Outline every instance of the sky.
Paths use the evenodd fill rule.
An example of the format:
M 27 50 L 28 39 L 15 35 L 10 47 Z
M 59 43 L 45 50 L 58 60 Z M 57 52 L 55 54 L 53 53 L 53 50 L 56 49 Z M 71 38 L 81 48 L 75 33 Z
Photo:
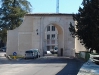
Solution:
M 56 13 L 56 0 L 28 0 L 31 4 L 32 5 L 31 10 L 32 8 L 31 13 Z M 83 0 L 59 0 L 59 13 L 77 13 L 79 8 L 80 7 Z

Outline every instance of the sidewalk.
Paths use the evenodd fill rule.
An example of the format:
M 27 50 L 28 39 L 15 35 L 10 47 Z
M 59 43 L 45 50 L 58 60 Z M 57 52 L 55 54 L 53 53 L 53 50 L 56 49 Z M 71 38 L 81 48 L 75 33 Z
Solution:
M 77 75 L 99 75 L 99 65 L 97 65 L 94 63 L 89 59 L 89 61 L 84 64 L 83 65 L 80 69 Z

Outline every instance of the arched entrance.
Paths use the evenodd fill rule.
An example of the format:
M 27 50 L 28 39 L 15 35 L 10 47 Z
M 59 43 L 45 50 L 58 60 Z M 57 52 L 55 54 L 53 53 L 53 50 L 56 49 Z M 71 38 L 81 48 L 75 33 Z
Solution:
M 59 51 L 57 51 L 58 56 L 62 56 L 63 54 L 64 44 L 63 31 L 62 27 L 59 25 L 55 23 L 50 23 L 50 24 L 46 26 L 43 33 L 44 33 L 44 34 L 43 38 L 44 36 L 43 41 L 44 39 L 43 44 L 43 49 L 44 47 L 43 51 L 44 49 L 43 53 L 46 54 L 47 51 L 52 51 L 54 49 L 55 51 L 55 48 Z M 59 49 L 57 49 L 57 48 L 58 48 Z

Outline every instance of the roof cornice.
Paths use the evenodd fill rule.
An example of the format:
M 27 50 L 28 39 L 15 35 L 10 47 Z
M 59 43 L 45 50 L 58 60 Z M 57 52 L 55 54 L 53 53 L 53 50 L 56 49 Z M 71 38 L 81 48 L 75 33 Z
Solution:
M 26 16 L 72 16 L 73 14 L 60 13 L 35 13 L 31 14 L 26 14 Z

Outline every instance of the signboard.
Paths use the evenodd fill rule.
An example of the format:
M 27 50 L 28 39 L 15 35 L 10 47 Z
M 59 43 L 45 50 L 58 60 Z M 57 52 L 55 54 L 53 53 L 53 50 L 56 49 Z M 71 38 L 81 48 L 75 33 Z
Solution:
M 17 56 L 17 53 L 15 52 L 13 52 L 13 56 Z

